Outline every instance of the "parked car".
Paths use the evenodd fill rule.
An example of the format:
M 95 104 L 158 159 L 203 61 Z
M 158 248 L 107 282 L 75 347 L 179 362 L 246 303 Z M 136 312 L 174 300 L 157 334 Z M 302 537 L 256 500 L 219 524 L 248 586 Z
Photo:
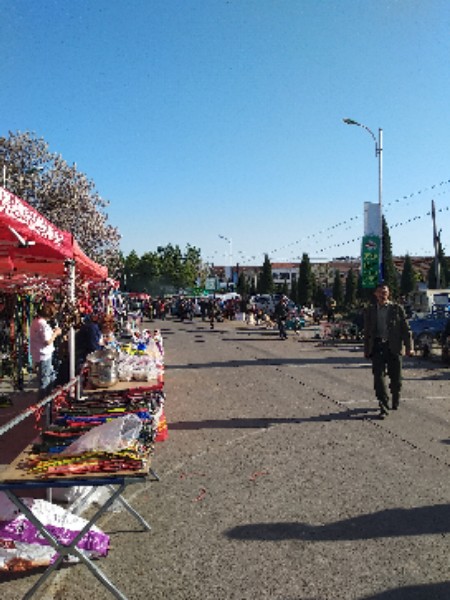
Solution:
M 422 353 L 423 357 L 429 355 L 434 343 L 442 343 L 442 335 L 446 326 L 448 318 L 439 313 L 431 313 L 424 317 L 415 317 L 409 320 L 410 327 L 412 332 L 415 351 Z
M 270 317 L 274 316 L 276 307 L 282 295 L 280 294 L 260 294 L 262 295 L 257 295 L 250 298 L 250 302 L 255 305 L 258 310 L 263 310 L 264 313 L 269 315 Z M 298 315 L 298 308 L 292 300 L 288 299 L 288 310 L 291 315 Z

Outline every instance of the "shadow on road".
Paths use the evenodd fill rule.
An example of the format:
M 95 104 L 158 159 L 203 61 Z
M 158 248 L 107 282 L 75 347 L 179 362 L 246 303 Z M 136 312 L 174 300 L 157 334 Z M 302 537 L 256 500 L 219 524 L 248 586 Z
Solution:
M 266 428 L 277 425 L 284 424 L 296 424 L 320 422 L 327 422 L 337 420 L 353 420 L 378 419 L 379 408 L 374 406 L 373 408 L 350 409 L 345 409 L 341 412 L 332 413 L 304 418 L 237 418 L 195 421 L 182 421 L 170 423 L 170 430 L 192 430 L 212 428 L 224 429 L 245 428 Z
M 371 365 L 369 363 L 362 365 L 360 357 L 335 357 L 313 358 L 299 357 L 283 358 L 278 357 L 274 358 L 260 358 L 240 360 L 235 359 L 227 361 L 218 361 L 197 363 L 177 364 L 166 365 L 167 369 L 199 369 L 221 367 L 225 368 L 248 367 L 273 366 L 298 365 L 302 366 L 309 365 L 340 365 L 347 368 L 357 368 L 370 369 Z
M 450 582 L 445 582 L 410 586 L 389 590 L 379 593 L 361 598 L 360 600 L 448 600 L 450 597 Z
M 237 526 L 225 532 L 228 538 L 241 540 L 277 541 L 284 540 L 301 540 L 313 542 L 330 541 L 343 541 L 412 536 L 431 535 L 444 535 L 450 533 L 450 504 L 419 507 L 410 509 L 390 509 L 322 525 L 310 525 L 306 523 L 294 522 L 257 523 Z

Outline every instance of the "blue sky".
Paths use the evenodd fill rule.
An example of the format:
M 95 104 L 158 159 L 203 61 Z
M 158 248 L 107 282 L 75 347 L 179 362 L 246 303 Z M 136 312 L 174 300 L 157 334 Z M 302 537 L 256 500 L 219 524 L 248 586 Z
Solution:
M 27 130 L 46 140 L 50 148 L 93 180 L 101 196 L 109 201 L 109 222 L 120 229 L 124 254 L 134 249 L 140 255 L 167 243 L 200 247 L 205 262 L 261 264 L 266 252 L 273 261 L 294 260 L 306 251 L 312 259 L 359 254 L 364 202 L 378 201 L 378 162 L 373 139 L 364 129 L 342 123 L 345 116 L 364 124 L 377 135 L 383 129 L 383 210 L 391 232 L 394 254 L 432 254 L 431 199 L 435 200 L 445 253 L 450 256 L 450 83 L 450 2 L 441 0 L 0 0 L 2 19 L 0 24 L 1 86 L 0 135 Z

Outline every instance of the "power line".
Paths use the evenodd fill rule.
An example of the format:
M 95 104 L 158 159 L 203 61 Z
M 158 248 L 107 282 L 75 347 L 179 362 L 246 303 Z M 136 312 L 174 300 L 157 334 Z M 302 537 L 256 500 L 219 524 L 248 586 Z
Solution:
M 275 249 L 270 252 L 271 255 L 299 244 L 304 244 L 319 237 L 330 232 L 333 232 L 326 236 L 329 240 L 334 234 L 335 230 L 345 225 L 347 230 L 351 229 L 355 222 L 361 220 L 360 216 L 355 215 L 338 223 L 318 231 L 300 239 Z M 423 194 L 437 189 L 450 183 L 450 180 L 444 180 L 439 183 L 393 200 L 384 204 L 386 209 L 404 201 Z M 315 252 L 321 252 L 332 248 L 336 248 L 350 244 L 360 240 L 361 236 L 343 242 L 330 245 L 320 249 L 316 249 Z M 426 216 L 430 216 L 430 211 L 424 215 L 420 215 L 408 219 L 390 226 L 390 229 L 408 224 L 413 221 L 421 219 Z M 448 190 L 433 194 L 436 196 L 448 193 Z M 442 209 L 437 212 L 449 211 L 448 206 Z M 389 210 L 385 210 L 385 213 L 389 213 Z

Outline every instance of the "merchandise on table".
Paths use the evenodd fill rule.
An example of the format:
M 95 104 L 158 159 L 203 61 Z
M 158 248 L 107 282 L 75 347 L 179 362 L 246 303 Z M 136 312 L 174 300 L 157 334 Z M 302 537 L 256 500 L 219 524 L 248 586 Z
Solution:
M 109 392 L 95 392 L 91 395 L 60 410 L 53 424 L 43 430 L 40 441 L 33 446 L 33 453 L 23 466 L 33 477 L 48 478 L 53 476 L 80 475 L 91 473 L 111 473 L 121 471 L 141 471 L 147 469 L 149 457 L 153 449 L 153 442 L 167 439 L 167 423 L 163 409 L 166 400 L 161 383 L 149 389 L 137 388 L 133 390 Z
M 87 358 L 89 382 L 95 387 L 111 387 L 118 381 L 126 382 L 133 381 L 149 381 L 162 379 L 164 369 L 164 351 L 162 337 L 158 329 L 153 332 L 145 330 L 134 335 L 130 343 L 121 345 L 117 344 L 113 346 L 109 344 L 104 348 L 89 354 Z
M 87 356 L 87 361 L 89 373 L 89 380 L 92 385 L 96 387 L 109 387 L 115 384 L 118 379 L 118 368 L 117 366 L 119 354 L 117 351 L 110 349 L 101 349 L 92 353 Z

